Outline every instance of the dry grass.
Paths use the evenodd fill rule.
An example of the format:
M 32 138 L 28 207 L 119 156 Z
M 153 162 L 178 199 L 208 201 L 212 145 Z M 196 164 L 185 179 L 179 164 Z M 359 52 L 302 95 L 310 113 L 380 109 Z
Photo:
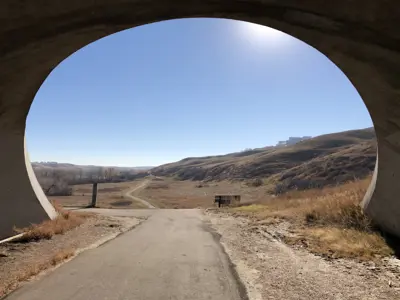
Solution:
M 308 249 L 315 253 L 334 258 L 355 258 L 363 260 L 371 260 L 382 257 L 388 256 L 393 254 L 393 250 L 389 247 L 387 245 L 385 241 L 379 234 L 361 231 L 353 229 L 342 229 L 335 227 L 320 227 L 306 228 L 298 232 L 297 237 L 286 237 L 284 240 L 290 244 L 297 244 L 300 242 L 306 245 Z
M 34 241 L 38 241 L 44 239 L 51 239 L 55 235 L 64 233 L 79 226 L 84 222 L 86 218 L 90 217 L 92 215 L 85 213 L 85 214 L 68 211 L 64 210 L 59 204 L 54 202 L 53 204 L 59 215 L 53 220 L 48 220 L 43 222 L 39 224 L 34 224 L 26 228 L 19 229 L 17 228 L 14 230 L 18 233 L 23 233 L 23 235 L 12 241 L 15 243 L 26 243 Z
M 286 238 L 288 243 L 301 243 L 314 252 L 332 257 L 356 257 L 362 259 L 369 259 L 393 254 L 393 250 L 389 247 L 368 217 L 363 214 L 360 205 L 370 181 L 369 179 L 351 182 L 340 186 L 322 189 L 302 191 L 293 191 L 283 195 L 246 206 L 237 207 L 232 209 L 234 214 L 261 220 L 272 218 L 278 218 L 290 220 L 295 226 L 295 236 Z
M 233 209 L 238 213 L 250 213 L 254 218 L 279 217 L 289 219 L 300 219 L 305 220 L 310 224 L 320 224 L 340 226 L 347 228 L 357 228 L 366 229 L 371 227 L 370 221 L 362 213 L 359 205 L 369 184 L 370 178 L 364 180 L 351 182 L 340 186 L 321 189 L 317 189 L 302 191 L 294 191 L 275 197 L 268 197 L 251 204 L 250 206 L 244 205 Z
M 65 260 L 75 255 L 75 250 L 71 248 L 63 249 L 54 254 L 52 258 L 46 262 L 26 265 L 25 268 L 21 269 L 18 273 L 14 274 L 10 281 L 6 284 L 0 286 L 0 297 L 4 296 L 9 292 L 17 288 L 20 283 L 28 280 L 51 267 L 57 266 Z
M 64 249 L 58 252 L 52 257 L 51 261 L 51 265 L 55 266 L 67 259 L 68 259 L 75 255 L 75 250 L 70 248 L 68 249 Z

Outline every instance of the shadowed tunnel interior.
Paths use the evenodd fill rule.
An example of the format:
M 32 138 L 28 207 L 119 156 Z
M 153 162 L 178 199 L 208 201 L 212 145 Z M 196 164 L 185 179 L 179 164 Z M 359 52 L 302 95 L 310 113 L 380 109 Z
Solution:
M 25 128 L 28 111 L 36 93 L 43 82 L 53 69 L 68 56 L 88 44 L 101 38 L 125 29 L 158 21 L 189 17 L 216 17 L 247 21 L 271 27 L 291 35 L 307 43 L 331 59 L 347 76 L 360 94 L 372 118 L 378 140 L 378 157 L 373 180 L 362 204 L 366 213 L 372 217 L 376 223 L 391 233 L 400 236 L 400 201 L 398 201 L 400 172 L 400 87 L 398 74 L 400 69 L 400 8 L 395 0 L 380 1 L 364 0 L 326 2 L 311 0 L 298 1 L 232 0 L 192 1 L 170 0 L 110 0 L 86 1 L 44 0 L 38 3 L 10 0 L 4 0 L 0 5 L 0 122 L 1 156 L 0 182 L 2 193 L 0 204 L 0 239 L 11 235 L 14 226 L 21 227 L 55 217 L 56 213 L 45 197 L 32 171 L 25 147 Z

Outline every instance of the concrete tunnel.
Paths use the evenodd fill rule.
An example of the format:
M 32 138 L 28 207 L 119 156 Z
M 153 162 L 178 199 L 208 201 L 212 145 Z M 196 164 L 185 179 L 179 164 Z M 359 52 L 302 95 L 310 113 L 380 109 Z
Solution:
M 21 227 L 55 217 L 56 213 L 39 186 L 30 164 L 25 145 L 25 127 L 27 114 L 36 93 L 44 80 L 57 65 L 71 54 L 90 43 L 106 36 L 128 28 L 169 19 L 192 17 L 215 17 L 247 21 L 271 27 L 291 35 L 307 43 L 324 54 L 340 68 L 353 84 L 362 98 L 372 118 L 378 141 L 378 158 L 372 182 L 362 204 L 364 211 L 370 216 L 385 230 L 400 237 L 400 111 L 400 7 L 397 0 L 338 0 L 334 1 L 302 0 L 99 0 L 88 1 L 76 0 L 45 0 L 37 1 L 3 0 L 0 4 L 0 137 L 1 144 L 0 168 L 0 239 L 12 235 L 14 226 Z

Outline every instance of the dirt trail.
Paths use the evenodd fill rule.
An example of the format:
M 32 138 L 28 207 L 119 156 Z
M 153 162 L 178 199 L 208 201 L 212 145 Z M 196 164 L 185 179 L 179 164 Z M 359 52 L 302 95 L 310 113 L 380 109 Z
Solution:
M 137 192 L 142 189 L 146 187 L 149 182 L 149 180 L 145 180 L 145 181 L 138 185 L 132 188 L 126 192 L 124 196 L 133 200 L 141 203 L 146 206 L 146 207 L 151 209 L 155 209 L 156 207 L 147 201 L 140 198 L 131 194 Z
M 328 260 L 310 253 L 304 249 L 291 248 L 279 240 L 281 233 L 287 229 L 285 223 L 276 224 L 269 227 L 254 226 L 246 219 L 236 218 L 224 214 L 206 213 L 212 226 L 221 236 L 221 241 L 232 261 L 236 266 L 237 270 L 247 289 L 250 300 L 271 299 L 281 299 L 292 300 L 305 299 L 342 300 L 353 299 L 370 300 L 377 299 L 381 300 L 400 299 L 400 261 L 395 259 L 388 259 L 378 264 L 357 262 L 350 260 Z

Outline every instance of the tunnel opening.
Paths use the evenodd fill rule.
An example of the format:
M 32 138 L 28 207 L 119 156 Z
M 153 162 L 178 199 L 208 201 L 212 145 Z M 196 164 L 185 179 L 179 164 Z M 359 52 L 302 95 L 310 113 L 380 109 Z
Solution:
M 329 59 L 302 42 L 274 29 L 251 23 L 231 20 L 202 18 L 172 20 L 124 31 L 89 45 L 63 61 L 50 75 L 39 90 L 31 109 L 35 114 L 33 120 L 28 115 L 28 125 L 36 123 L 34 130 L 43 133 L 33 146 L 48 149 L 50 162 L 34 164 L 42 186 L 53 199 L 62 196 L 71 196 L 72 190 L 68 183 L 77 184 L 90 184 L 96 176 L 99 182 L 123 181 L 121 170 L 114 167 L 93 167 L 90 171 L 68 166 L 70 157 L 79 156 L 74 149 L 69 157 L 66 153 L 70 143 L 75 149 L 88 148 L 89 144 L 98 142 L 98 135 L 120 135 L 124 128 L 131 127 L 133 132 L 142 126 L 149 127 L 154 122 L 154 129 L 148 133 L 149 138 L 159 135 L 167 137 L 148 147 L 160 149 L 163 143 L 167 145 L 179 144 L 178 139 L 169 144 L 168 132 L 182 128 L 193 132 L 179 138 L 184 140 L 199 137 L 201 142 L 192 147 L 199 149 L 203 143 L 212 145 L 203 155 L 218 154 L 240 151 L 233 156 L 247 158 L 262 151 L 268 145 L 279 147 L 286 146 L 276 140 L 250 140 L 249 131 L 254 135 L 271 135 L 271 132 L 261 128 L 286 127 L 304 123 L 304 118 L 321 125 L 317 131 L 311 126 L 294 131 L 283 130 L 287 136 L 293 135 L 311 134 L 302 138 L 292 138 L 288 144 L 331 132 L 371 126 L 370 118 L 360 97 L 346 77 Z M 277 190 L 306 189 L 313 187 L 321 187 L 364 177 L 374 169 L 373 128 L 358 132 L 350 132 L 316 142 L 319 146 L 309 146 L 293 155 L 282 153 L 291 163 L 275 169 L 269 165 L 261 166 L 261 171 L 249 172 L 237 172 L 226 177 L 205 175 L 199 168 L 184 169 L 177 173 L 178 178 L 199 180 L 220 179 L 242 180 L 252 176 L 262 177 L 280 174 Z M 317 170 L 323 162 L 314 162 L 308 175 L 292 169 L 297 166 L 296 160 L 302 163 L 331 153 L 342 147 L 352 147 L 356 141 L 361 143 L 359 162 L 352 161 L 352 157 L 345 154 L 340 158 L 325 162 L 325 170 Z M 90 202 L 91 187 L 75 188 L 73 192 L 80 207 Z M 110 142 L 93 144 L 90 157 L 104 149 L 132 147 L 130 143 L 123 145 L 116 140 L 116 145 L 109 146 Z M 206 113 L 203 117 L 195 117 L 196 109 L 184 109 L 176 115 L 173 111 L 176 107 L 189 105 L 202 106 Z M 129 106 L 128 102 L 140 102 L 141 97 L 143 102 L 156 103 L 160 108 L 153 108 L 149 112 L 138 106 Z M 192 156 L 201 156 L 198 152 L 186 152 L 154 165 L 159 165 Z M 117 204 L 124 196 L 121 189 L 108 187 L 116 191 L 108 194 Z M 121 161 L 96 162 L 90 160 L 85 165 L 117 165 Z M 221 131 L 220 135 L 201 136 L 201 131 L 210 131 L 211 127 Z M 100 121 L 112 117 L 113 113 L 121 116 L 115 124 Z M 195 44 L 198 49 L 184 47 L 189 45 L 190 35 L 198 40 Z M 164 47 L 151 53 L 147 51 L 169 42 L 176 46 Z M 126 57 L 124 64 L 129 64 L 129 73 L 123 67 L 116 57 Z M 226 139 L 231 134 L 245 143 L 234 143 Z M 116 86 L 93 94 L 90 90 L 99 89 L 99 86 Z M 218 68 L 228 68 L 224 73 L 207 66 L 219 64 Z M 286 107 L 277 105 L 285 99 L 292 99 Z M 70 167 L 70 174 L 66 180 L 61 173 Z M 179 73 L 187 72 L 193 79 L 186 80 Z M 50 152 L 64 155 L 64 159 L 51 156 Z M 135 122 L 123 121 L 130 118 L 130 114 L 135 114 Z M 160 98 L 168 99 L 166 105 L 160 104 Z M 334 114 L 341 115 L 340 126 L 338 123 Z M 220 72 L 211 79 L 210 71 Z M 140 92 L 127 92 L 131 86 Z M 145 137 L 138 135 L 137 139 L 147 142 Z M 260 169 L 255 163 L 247 168 Z M 211 37 L 207 36 L 211 31 L 219 32 Z M 236 72 L 245 74 L 233 76 L 227 74 Z M 162 153 L 155 152 L 152 156 L 161 157 Z M 185 102 L 175 101 L 180 98 L 188 98 Z M 229 105 L 237 110 L 229 113 Z M 50 161 L 68 162 L 58 165 Z M 202 63 L 193 63 L 196 56 Z M 172 67 L 177 69 L 176 74 L 171 74 Z M 269 107 L 263 106 L 262 102 L 269 102 Z M 130 139 L 135 140 L 134 133 L 130 133 Z M 314 172 L 320 172 L 315 177 L 309 175 Z M 274 69 L 263 73 L 261 69 Z M 188 91 L 179 94 L 178 89 Z M 217 97 L 228 99 L 221 102 Z M 153 90 L 163 91 L 157 95 Z M 177 28 L 186 28 L 181 33 Z M 169 123 L 178 123 L 173 128 Z M 282 173 L 282 168 L 291 169 Z M 120 101 L 114 97 L 126 98 Z
M 291 207 L 291 212 L 311 226 L 325 226 L 330 223 L 339 228 L 371 233 L 378 231 L 370 220 L 361 215 L 359 206 L 374 171 L 376 156 L 375 134 L 368 111 L 351 82 L 328 58 L 308 45 L 281 32 L 256 24 L 223 19 L 202 18 L 172 20 L 124 31 L 102 39 L 83 48 L 62 62 L 49 76 L 37 93 L 28 118 L 28 125 L 42 123 L 34 129 L 45 137 L 38 146 L 49 150 L 50 158 L 34 164 L 39 181 L 51 201 L 55 201 L 70 209 L 94 207 L 111 209 L 174 208 L 206 208 L 213 204 L 213 194 L 238 194 L 242 199 L 239 207 L 252 209 L 254 205 L 267 205 L 282 213 L 282 208 L 265 199 L 275 197 L 287 203 L 285 198 L 296 197 L 305 203 L 300 208 Z M 155 164 L 149 161 L 127 163 L 133 156 L 138 144 L 148 153 L 155 149 L 152 157 L 163 157 L 166 161 Z M 117 165 L 123 161 L 127 165 L 162 165 L 137 173 L 134 168 L 102 167 L 94 165 Z M 78 165 L 65 153 L 72 152 L 72 157 L 79 158 L 79 151 L 90 154 Z M 341 189 L 354 195 L 345 200 L 333 187 L 343 184 Z M 92 182 L 99 183 L 95 201 L 92 192 Z M 145 186 L 136 190 L 134 180 L 144 180 Z M 112 160 L 103 162 L 86 160 L 102 156 Z M 305 196 L 308 192 L 316 203 L 308 203 Z M 168 158 L 175 150 L 181 157 Z M 123 152 L 121 161 L 120 152 L 125 147 L 131 150 Z M 184 153 L 181 148 L 197 149 Z M 130 143 L 121 137 L 129 135 Z M 270 136 L 279 131 L 274 141 Z M 177 178 L 178 182 L 169 181 L 171 177 Z M 232 137 L 245 143 L 233 142 Z M 115 152 L 101 152 L 117 148 Z M 212 145 L 204 150 L 201 145 Z M 282 141 L 285 134 L 291 138 Z M 134 135 L 139 131 L 146 135 Z M 332 206 L 335 201 L 341 205 Z
M 234 213 L 246 216 L 265 216 L 270 208 L 279 208 L 279 214 L 287 213 L 286 217 L 302 216 L 303 236 L 285 241 L 330 257 L 329 247 L 345 245 L 347 250 L 356 247 L 365 258 L 388 256 L 397 248 L 388 235 L 400 236 L 400 208 L 397 196 L 400 192 L 399 180 L 400 158 L 398 71 L 400 67 L 400 54 L 398 30 L 400 23 L 398 4 L 394 1 L 337 1 L 331 4 L 306 1 L 294 4 L 289 1 L 274 3 L 257 0 L 241 1 L 216 0 L 211 2 L 197 1 L 121 0 L 88 2 L 76 1 L 64 2 L 45 0 L 38 4 L 10 5 L 10 0 L 0 4 L 1 17 L 0 44 L 0 137 L 2 142 L 0 162 L 3 167 L 0 171 L 2 198 L 0 202 L 0 239 L 10 235 L 14 226 L 21 228 L 56 216 L 54 209 L 47 200 L 31 166 L 25 141 L 26 118 L 36 93 L 50 73 L 66 58 L 83 47 L 111 34 L 141 25 L 180 18 L 207 17 L 247 21 L 277 29 L 299 39 L 325 55 L 345 74 L 362 98 L 372 120 L 379 153 L 372 180 L 362 204 L 363 214 L 356 203 L 342 214 L 324 214 L 320 212 L 335 211 L 336 206 L 316 205 L 302 215 L 292 206 L 281 208 L 282 201 L 257 202 L 233 207 Z M 162 168 L 148 174 L 149 185 L 138 186 L 151 196 L 155 194 L 157 199 L 176 191 L 182 203 L 190 203 L 199 199 L 188 194 L 188 190 L 204 195 L 217 188 L 222 189 L 223 194 L 233 189 L 219 182 L 208 181 L 191 169 L 178 173 L 180 179 L 196 178 L 190 186 L 184 186 L 188 181 L 169 182 L 164 175 L 170 168 Z M 327 188 L 277 194 L 275 200 L 284 200 L 293 205 L 300 197 L 305 204 L 311 198 L 322 204 Z M 354 227 L 361 225 L 370 226 L 368 219 L 378 226 L 391 249 L 386 247 L 383 252 L 375 252 L 383 237 L 374 235 L 365 245 Z M 361 199 L 367 183 L 359 189 L 358 182 L 351 182 L 352 190 L 334 187 L 330 190 L 331 204 L 339 199 Z M 242 159 L 263 154 L 255 142 L 231 152 L 233 158 Z M 105 184 L 100 183 L 98 194 L 117 193 L 114 203 L 120 205 L 125 197 L 117 183 Z M 263 190 L 265 182 L 256 173 L 256 178 L 250 176 L 238 184 L 241 190 Z M 343 161 L 339 155 L 335 161 L 336 170 L 329 163 L 323 171 L 340 175 Z M 351 227 L 344 230 L 330 226 L 337 216 Z M 174 222 L 173 218 L 164 218 L 158 227 L 159 241 L 166 223 Z M 137 190 L 128 186 L 126 191 L 136 203 L 142 194 L 136 194 Z M 200 164 L 201 158 L 190 156 L 180 162 Z M 355 285 L 375 286 L 374 279 L 367 283 L 360 276 Z M 249 56 L 248 64 L 256 70 L 256 55 Z M 334 237 L 347 242 L 329 244 L 329 240 L 321 237 Z M 79 192 L 86 195 L 91 186 L 80 185 Z M 280 154 L 280 159 L 287 161 L 294 157 L 289 153 Z M 294 173 L 288 168 L 281 178 L 290 179 Z M 277 218 L 268 218 L 261 226 L 273 225 Z M 187 220 L 196 219 L 194 210 L 188 210 Z M 140 249 L 135 246 L 119 248 L 123 252 Z M 332 147 L 338 142 L 323 140 L 321 144 Z M 307 157 L 311 152 L 303 149 L 298 157 Z M 351 288 L 347 283 L 342 290 L 351 294 Z M 54 292 L 51 283 L 44 293 Z M 306 140 L 298 144 L 304 148 L 310 141 Z M 326 248 L 322 243 L 315 243 L 315 238 L 325 241 Z M 124 260 L 119 273 L 127 267 Z M 72 254 L 62 253 L 61 260 Z M 130 270 L 125 275 L 139 274 Z M 346 133 L 354 139 L 354 131 Z M 317 281 L 311 283 L 310 287 L 318 286 Z M 342 291 L 341 281 L 336 288 Z M 260 31 L 253 30 L 254 38 Z M 111 223 L 108 228 L 113 228 L 117 224 Z M 194 246 L 190 242 L 181 246 Z M 254 171 L 263 172 L 255 166 Z M 7 259 L 0 253 L 1 260 Z M 246 41 L 248 46 L 252 45 L 251 41 Z M 360 135 L 365 139 L 365 131 Z M 391 280 L 388 285 L 393 290 Z M 341 114 L 340 121 L 346 118 Z M 190 288 L 199 287 L 197 283 Z M 3 278 L 11 277 L 8 273 Z
M 63 26 L 57 34 L 35 24 L 27 31 L 18 31 L 22 21 L 14 21 L 14 28 L 6 27 L 4 37 L 6 42 L 10 33 L 23 32 L 15 43 L 3 43 L 1 64 L 3 73 L 8 75 L 2 85 L 2 107 L 4 111 L 1 124 L 5 153 L 14 153 L 5 156 L 5 165 L 12 170 L 12 174 L 0 174 L 6 179 L 4 185 L 8 186 L 6 198 L 15 199 L 14 204 L 19 207 L 26 202 L 33 208 L 20 214 L 18 208 L 6 207 L 3 211 L 15 220 L 21 219 L 23 224 L 30 214 L 37 214 L 37 196 L 33 190 L 23 162 L 25 118 L 34 95 L 49 72 L 71 53 L 95 40 L 112 33 L 139 25 L 172 18 L 196 16 L 209 16 L 243 20 L 269 26 L 283 31 L 304 41 L 329 57 L 348 77 L 361 95 L 374 123 L 379 146 L 379 162 L 376 173 L 376 179 L 369 194 L 371 198 L 364 200 L 365 211 L 385 229 L 395 234 L 399 231 L 397 202 L 394 197 L 397 186 L 391 183 L 396 182 L 398 166 L 400 162 L 398 158 L 398 132 L 396 123 L 397 99 L 396 87 L 393 83 L 393 72 L 398 66 L 398 49 L 394 47 L 396 39 L 395 30 L 397 26 L 395 19 L 389 17 L 392 7 L 363 5 L 363 13 L 353 13 L 338 4 L 331 10 L 314 5 L 312 9 L 306 5 L 302 9 L 285 5 L 273 5 L 255 1 L 250 6 L 239 1 L 232 6 L 219 2 L 214 5 L 185 5 L 168 7 L 155 3 L 153 10 L 128 10 L 123 13 L 118 11 L 122 6 L 115 5 L 115 10 L 103 10 L 104 7 L 93 7 L 90 18 L 86 13 L 86 5 L 81 4 L 82 14 L 76 13 L 77 18 L 72 21 L 69 14 L 61 14 L 59 10 L 38 12 L 34 8 L 26 14 L 38 13 L 38 17 L 60 13 L 59 23 L 72 26 Z M 10 15 L 19 15 L 11 6 L 4 11 L 10 11 Z M 385 35 L 375 34 L 383 28 L 381 24 L 385 24 Z M 9 220 L 3 219 L 1 227 L 9 227 Z M 80 11 L 74 2 L 69 9 Z M 14 184 L 15 178 L 21 178 L 18 187 Z M 22 72 L 27 80 L 21 82 Z M 80 18 L 87 21 L 79 24 Z M 361 35 L 359 28 L 365 29 Z M 48 18 L 48 23 L 55 19 Z M 375 16 L 371 22 L 370 15 Z M 377 31 L 370 30 L 374 26 Z

